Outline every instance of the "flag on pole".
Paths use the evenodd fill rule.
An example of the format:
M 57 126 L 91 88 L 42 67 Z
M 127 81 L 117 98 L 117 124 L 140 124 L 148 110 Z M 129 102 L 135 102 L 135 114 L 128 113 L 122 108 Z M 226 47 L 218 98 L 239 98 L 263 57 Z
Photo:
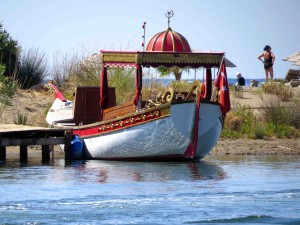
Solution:
M 221 111 L 223 114 L 224 116 L 229 110 L 230 112 L 230 101 L 228 83 L 226 69 L 225 62 L 223 59 L 223 61 L 216 80 L 214 85 L 219 89 L 219 102 Z

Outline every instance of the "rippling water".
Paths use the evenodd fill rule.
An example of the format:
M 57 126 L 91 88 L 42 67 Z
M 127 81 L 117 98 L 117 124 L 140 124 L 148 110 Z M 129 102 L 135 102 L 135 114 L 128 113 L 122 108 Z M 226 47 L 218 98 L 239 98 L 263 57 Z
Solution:
M 23 164 L 18 161 L 0 162 L 0 224 L 234 224 L 300 224 L 300 158 L 260 158 L 247 156 L 243 158 L 221 158 L 205 161 L 184 163 L 160 162 L 126 162 L 104 161 L 75 161 L 67 164 L 64 160 L 56 160 L 48 164 L 41 164 L 40 159 Z

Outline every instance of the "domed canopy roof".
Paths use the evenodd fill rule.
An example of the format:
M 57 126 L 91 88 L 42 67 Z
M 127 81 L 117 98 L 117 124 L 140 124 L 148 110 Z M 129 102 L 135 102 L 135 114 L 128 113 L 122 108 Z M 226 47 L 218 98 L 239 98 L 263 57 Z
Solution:
M 151 52 L 151 51 L 172 52 L 191 52 L 191 49 L 189 44 L 185 37 L 178 33 L 174 31 L 169 27 L 166 31 L 160 32 L 153 36 L 149 42 L 147 46 L 146 51 Z

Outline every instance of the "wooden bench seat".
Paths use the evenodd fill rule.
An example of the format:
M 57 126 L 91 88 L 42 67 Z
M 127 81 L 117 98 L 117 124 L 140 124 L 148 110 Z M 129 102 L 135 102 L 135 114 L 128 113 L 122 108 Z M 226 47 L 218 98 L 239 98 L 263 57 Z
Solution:
M 118 117 L 123 116 L 130 113 L 134 113 L 136 110 L 136 106 L 132 103 L 134 102 L 127 102 L 122 104 L 121 104 L 104 110 L 103 115 L 103 121 L 105 120 L 109 120 Z

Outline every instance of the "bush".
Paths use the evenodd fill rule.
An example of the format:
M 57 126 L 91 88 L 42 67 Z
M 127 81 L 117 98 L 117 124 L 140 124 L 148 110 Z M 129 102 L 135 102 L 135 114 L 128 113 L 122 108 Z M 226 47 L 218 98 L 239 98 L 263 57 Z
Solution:
M 47 63 L 45 59 L 45 54 L 38 51 L 40 50 L 37 49 L 30 49 L 30 50 L 22 52 L 19 63 L 17 78 L 19 82 L 22 89 L 27 89 L 34 85 L 38 84 L 45 80 L 48 74 L 47 73 Z
M 13 78 L 15 77 L 6 77 L 3 75 L 5 70 L 5 66 L 0 64 L 0 117 L 1 117 L 6 107 L 7 106 L 11 104 L 11 101 L 14 96 L 16 91 L 18 88 L 18 82 Z
M 286 102 L 290 101 L 293 95 L 293 94 L 291 86 L 285 84 L 280 82 L 267 82 L 269 83 L 265 83 L 262 87 L 262 91 L 267 94 L 274 94 L 282 101 Z
M 226 116 L 224 128 L 221 135 L 223 137 L 239 138 L 240 137 L 248 137 L 253 136 L 253 133 L 255 129 L 256 119 L 256 118 L 253 111 L 250 107 L 238 105 L 236 109 L 235 110 L 231 110 Z
M 273 133 L 275 137 L 280 138 L 294 138 L 299 137 L 299 130 L 295 129 L 294 127 L 283 124 L 275 124 L 269 123 L 266 128 L 268 132 Z
M 282 102 L 275 98 L 270 98 L 270 99 L 263 101 L 261 109 L 264 118 L 268 123 L 292 126 L 296 128 L 300 128 L 300 114 L 299 107 L 300 103 L 299 99 L 293 99 L 292 101 L 288 102 Z
M 257 123 L 254 130 L 254 138 L 257 139 L 263 139 L 266 135 L 266 129 L 264 125 L 265 124 L 259 123 Z

